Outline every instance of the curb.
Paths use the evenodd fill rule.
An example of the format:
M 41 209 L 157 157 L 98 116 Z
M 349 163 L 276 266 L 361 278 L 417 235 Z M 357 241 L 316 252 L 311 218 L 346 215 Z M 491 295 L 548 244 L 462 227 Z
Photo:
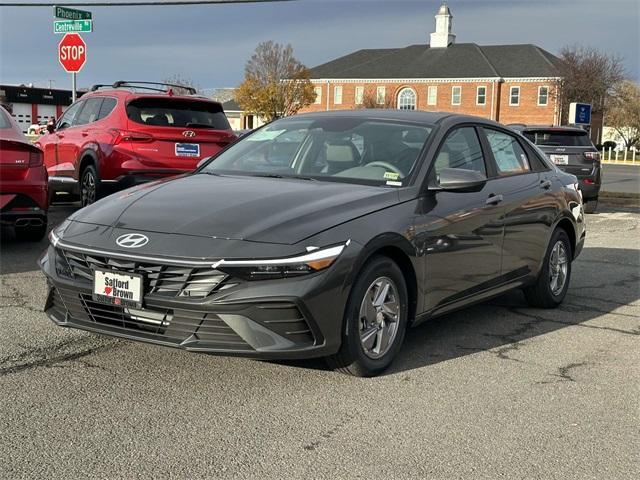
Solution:
M 599 194 L 599 200 L 603 203 L 611 205 L 630 207 L 636 208 L 640 208 L 640 193 L 615 192 L 611 192 L 601 191 Z

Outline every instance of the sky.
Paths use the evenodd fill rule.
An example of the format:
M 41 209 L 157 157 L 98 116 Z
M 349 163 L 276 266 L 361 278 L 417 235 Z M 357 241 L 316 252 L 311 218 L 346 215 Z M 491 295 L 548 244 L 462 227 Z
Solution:
M 290 2 L 258 4 L 125 7 L 79 7 L 93 12 L 94 32 L 83 34 L 88 50 L 88 61 L 78 76 L 78 87 L 86 87 L 96 83 L 110 83 L 119 79 L 156 81 L 178 74 L 193 81 L 201 88 L 236 87 L 243 79 L 244 65 L 258 43 L 269 40 L 291 44 L 298 59 L 310 68 L 362 48 L 390 48 L 428 42 L 429 34 L 435 27 L 434 15 L 441 4 L 441 0 L 298 0 Z M 457 42 L 474 42 L 481 45 L 532 43 L 556 54 L 563 46 L 576 44 L 590 46 L 622 57 L 628 76 L 636 81 L 640 79 L 640 0 L 449 0 Z M 0 7 L 0 83 L 48 86 L 50 80 L 54 88 L 70 89 L 70 75 L 64 72 L 57 59 L 57 44 L 63 36 L 53 34 L 53 7 Z

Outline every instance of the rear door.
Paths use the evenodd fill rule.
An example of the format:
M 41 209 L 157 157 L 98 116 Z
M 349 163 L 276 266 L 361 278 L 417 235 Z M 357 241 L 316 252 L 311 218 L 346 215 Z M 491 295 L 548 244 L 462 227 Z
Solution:
M 199 161 L 217 153 L 236 138 L 232 131 L 220 104 L 200 99 L 187 99 L 168 96 L 157 96 L 153 97 L 141 97 L 130 101 L 126 108 L 129 130 L 136 133 L 128 143 L 129 147 L 143 164 L 149 169 L 181 172 L 193 170 Z
M 530 152 L 516 136 L 505 131 L 492 128 L 483 127 L 485 144 L 494 174 L 493 182 L 502 197 L 501 207 L 503 212 L 504 236 L 501 269 L 501 277 L 505 282 L 528 276 L 536 272 L 545 253 L 549 234 L 549 226 L 555 217 L 556 203 L 552 191 L 552 178 L 546 166 Z

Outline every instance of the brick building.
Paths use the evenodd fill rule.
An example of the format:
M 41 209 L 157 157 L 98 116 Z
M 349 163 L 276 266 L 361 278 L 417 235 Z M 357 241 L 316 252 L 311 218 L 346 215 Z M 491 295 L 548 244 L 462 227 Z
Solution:
M 303 110 L 314 111 L 362 108 L 368 105 L 382 107 L 431 111 L 448 111 L 475 115 L 492 119 L 506 124 L 513 123 L 558 125 L 560 117 L 560 107 L 556 93 L 560 72 L 560 60 L 548 52 L 532 44 L 482 46 L 472 43 L 455 43 L 455 36 L 452 32 L 452 15 L 447 5 L 443 4 L 436 15 L 436 31 L 430 35 L 430 45 L 413 45 L 402 48 L 360 50 L 311 69 L 311 77 L 316 89 L 316 102 Z

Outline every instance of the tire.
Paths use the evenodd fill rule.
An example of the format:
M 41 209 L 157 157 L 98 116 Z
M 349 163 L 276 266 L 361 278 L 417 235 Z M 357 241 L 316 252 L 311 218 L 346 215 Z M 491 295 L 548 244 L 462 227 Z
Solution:
M 590 214 L 595 214 L 598 206 L 598 198 L 595 198 L 595 199 L 587 201 L 584 206 L 584 209 L 585 213 Z
M 35 242 L 40 241 L 46 236 L 47 230 L 47 223 L 45 218 L 43 225 L 39 226 L 33 226 L 15 227 L 15 235 L 18 240 L 22 241 L 26 241 Z
M 572 250 L 568 235 L 563 229 L 557 228 L 553 233 L 546 252 L 543 265 L 536 282 L 532 285 L 523 289 L 526 299 L 530 306 L 540 308 L 554 308 L 561 304 L 565 297 L 570 282 L 572 261 Z M 562 286 L 559 286 L 560 278 L 554 284 L 554 275 L 552 275 L 552 257 L 558 259 L 559 255 L 562 265 L 559 264 L 560 271 L 556 271 L 558 275 L 563 275 Z M 564 253 L 564 262 L 563 260 L 561 251 Z M 566 265 L 566 270 L 562 267 Z M 554 263 L 558 263 L 557 259 Z
M 101 190 L 100 187 L 100 182 L 95 168 L 93 165 L 89 165 L 84 168 L 80 177 L 80 194 L 81 208 L 89 205 L 100 199 Z
M 326 358 L 328 365 L 333 369 L 343 373 L 361 377 L 370 377 L 379 374 L 389 366 L 401 348 L 404 338 L 408 318 L 408 295 L 405 279 L 398 265 L 386 256 L 374 256 L 364 266 L 353 286 L 345 311 L 341 349 L 336 354 Z M 384 299 L 375 306 L 371 300 L 386 287 L 387 291 Z M 381 311 L 385 307 L 385 312 Z

